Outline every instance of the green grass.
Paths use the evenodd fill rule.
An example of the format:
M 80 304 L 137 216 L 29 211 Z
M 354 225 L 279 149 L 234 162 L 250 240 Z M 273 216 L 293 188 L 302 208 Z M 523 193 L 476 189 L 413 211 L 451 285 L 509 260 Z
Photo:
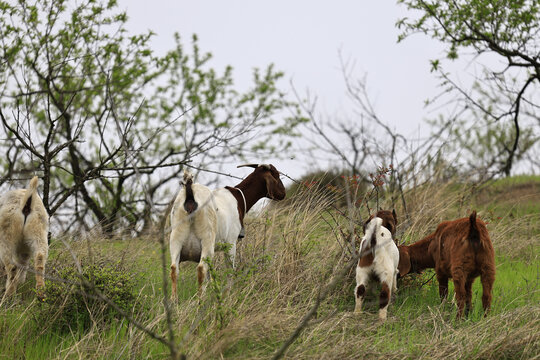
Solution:
M 344 320 L 343 326 L 348 326 L 351 332 L 343 332 L 343 327 L 330 331 L 330 336 L 338 338 L 344 336 L 356 338 L 361 342 L 367 339 L 380 339 L 379 343 L 373 344 L 380 354 L 391 354 L 395 352 L 417 356 L 424 354 L 426 347 L 426 341 L 432 338 L 434 333 L 446 327 L 448 331 L 442 331 L 441 337 L 468 328 L 474 325 L 485 323 L 481 301 L 482 288 L 479 279 L 473 284 L 473 308 L 467 320 L 461 321 L 455 319 L 456 311 L 455 306 L 452 302 L 453 290 L 452 282 L 450 282 L 450 298 L 442 303 L 439 298 L 437 281 L 433 279 L 421 288 L 415 287 L 400 288 L 390 307 L 389 320 L 382 325 L 377 320 L 379 286 L 375 285 L 369 291 L 364 304 L 364 313 L 360 315 L 353 315 L 354 297 L 343 294 L 345 307 L 332 302 L 331 307 L 323 308 L 319 315 L 325 322 L 336 323 Z M 496 318 L 520 309 L 538 306 L 540 302 L 539 270 L 538 265 L 528 264 L 497 258 L 497 278 L 493 292 L 492 310 L 488 318 Z M 260 353 L 265 356 L 269 356 L 277 348 L 279 335 L 270 333 L 262 338 L 244 338 L 225 350 L 224 355 L 242 358 L 245 353 Z M 302 341 L 308 342 L 314 349 L 303 354 L 317 357 L 321 346 L 326 345 L 328 334 L 314 325 L 313 329 L 306 330 L 309 336 L 304 336 Z M 429 280 L 432 272 L 427 272 L 422 275 L 422 280 Z M 480 350 L 480 345 L 475 349 L 469 349 L 471 355 Z M 354 285 L 348 281 L 347 288 L 352 289 Z M 527 318 L 520 321 L 527 322 Z M 510 330 L 506 327 L 503 331 Z
M 417 277 L 399 281 L 398 291 L 389 308 L 388 319 L 385 323 L 378 322 L 378 285 L 371 286 L 364 304 L 364 314 L 354 315 L 354 270 L 321 302 L 316 315 L 285 354 L 287 358 L 304 359 L 385 358 L 389 359 L 420 358 L 438 359 L 485 358 L 527 359 L 540 357 L 540 233 L 539 222 L 540 207 L 536 190 L 540 177 L 520 177 L 514 180 L 498 180 L 472 195 L 463 187 L 410 194 L 411 223 L 400 222 L 404 240 L 414 241 L 433 230 L 439 220 L 465 215 L 473 206 L 487 223 L 496 252 L 497 273 L 493 291 L 492 312 L 484 318 L 481 300 L 482 288 L 478 277 L 473 286 L 473 309 L 467 320 L 457 320 L 451 281 L 449 298 L 441 304 L 437 283 L 430 270 Z M 223 254 L 215 254 L 216 277 L 199 300 L 197 294 L 196 263 L 180 264 L 179 301 L 172 314 L 176 344 L 190 358 L 268 359 L 281 346 L 313 304 L 317 294 L 340 264 L 343 244 L 350 228 L 339 214 L 326 211 L 326 204 L 314 200 L 306 205 L 298 200 L 253 219 L 247 224 L 248 236 L 239 243 L 236 270 L 233 274 L 225 265 Z M 35 321 L 34 281 L 29 273 L 29 279 L 20 289 L 17 301 L 0 310 L 0 359 L 114 359 L 162 359 L 168 356 L 168 348 L 137 329 L 126 321 L 116 321 L 84 331 L 75 327 L 71 332 L 57 332 L 46 329 Z M 95 239 L 89 244 L 73 239 L 65 239 L 83 264 L 119 258 L 136 278 L 138 297 L 144 308 L 135 318 L 158 335 L 167 337 L 167 326 L 163 305 L 163 286 L 160 248 L 154 237 L 128 240 Z M 48 267 L 72 263 L 71 254 L 60 240 L 51 245 Z M 428 209 L 436 219 L 428 222 L 420 216 Z M 166 273 L 170 273 L 167 254 Z
M 529 185 L 534 184 L 532 185 L 540 186 L 540 175 L 532 175 L 524 174 L 522 175 L 517 175 L 509 177 L 500 178 L 488 183 L 489 187 L 495 190 L 501 190 L 508 191 L 508 189 L 517 185 Z

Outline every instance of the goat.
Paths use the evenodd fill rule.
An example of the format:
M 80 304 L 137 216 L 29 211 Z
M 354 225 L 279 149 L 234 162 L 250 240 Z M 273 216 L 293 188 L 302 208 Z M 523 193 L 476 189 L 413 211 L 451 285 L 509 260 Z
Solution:
M 33 177 L 26 189 L 11 190 L 0 197 L 0 258 L 3 263 L 7 276 L 6 287 L 0 306 L 4 301 L 15 293 L 19 283 L 25 280 L 30 258 L 34 256 L 34 262 L 37 292 L 39 297 L 43 297 L 45 263 L 48 255 L 48 239 L 49 217 L 41 199 L 37 193 L 38 177 Z
M 223 242 L 229 245 L 227 255 L 234 269 L 235 264 L 236 244 L 237 239 L 244 236 L 243 227 L 243 220 L 246 213 L 259 199 L 265 197 L 275 200 L 283 200 L 286 194 L 284 186 L 280 179 L 280 172 L 271 164 L 246 164 L 237 167 L 251 167 L 256 169 L 241 182 L 234 187 L 219 188 L 212 191 L 204 185 L 193 183 L 193 177 L 188 171 L 184 173 L 184 188 L 180 190 L 173 205 L 170 217 L 171 227 L 170 244 L 171 264 L 172 298 L 177 300 L 177 284 L 178 266 L 181 261 L 190 261 L 199 262 L 197 269 L 197 275 L 200 290 L 208 269 L 207 259 L 212 258 L 216 242 Z
M 354 313 L 361 313 L 361 309 L 367 285 L 371 275 L 381 282 L 381 290 L 379 300 L 379 317 L 383 322 L 387 317 L 387 310 L 392 292 L 397 290 L 397 270 L 399 259 L 399 253 L 396 245 L 393 240 L 390 230 L 383 226 L 383 219 L 374 216 L 367 224 L 365 234 L 361 241 L 360 248 L 360 259 L 356 268 L 356 287 L 354 292 L 356 301 Z
M 480 276 L 483 289 L 482 302 L 485 315 L 489 312 L 492 297 L 491 293 L 495 277 L 495 259 L 493 246 L 484 222 L 477 218 L 477 214 L 474 210 L 468 218 L 463 218 L 452 221 L 446 221 L 438 225 L 436 231 L 419 241 L 408 246 L 399 246 L 400 259 L 398 268 L 401 277 L 410 272 L 419 272 L 427 268 L 434 268 L 439 284 L 439 295 L 443 301 L 448 295 L 448 282 L 449 278 L 453 279 L 457 305 L 457 318 L 462 318 L 464 308 L 466 317 L 471 309 L 472 293 L 472 285 L 476 277 Z
M 389 230 L 393 239 L 395 236 L 397 224 L 397 216 L 394 208 L 392 211 L 386 210 L 380 210 L 375 214 L 370 216 L 364 223 L 363 228 L 364 234 L 366 231 L 366 226 L 374 217 L 378 217 L 382 219 L 382 226 Z

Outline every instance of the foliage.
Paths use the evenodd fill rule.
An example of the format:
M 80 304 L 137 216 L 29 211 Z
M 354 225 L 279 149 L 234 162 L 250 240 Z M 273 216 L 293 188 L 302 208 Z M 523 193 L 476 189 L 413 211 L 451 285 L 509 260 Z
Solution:
M 242 92 L 235 90 L 231 66 L 220 72 L 211 67 L 212 54 L 201 51 L 196 35 L 192 37 L 191 46 L 186 48 L 176 33 L 174 47 L 162 56 L 155 55 L 150 45 L 154 33 L 131 34 L 126 30 L 127 14 L 118 10 L 116 1 L 88 0 L 76 3 L 64 0 L 0 1 L 0 55 L 4 71 L 0 74 L 1 116 L 3 137 L 7 139 L 0 146 L 7 156 L 0 160 L 0 166 L 6 170 L 1 182 L 29 171 L 42 170 L 44 182 L 43 201 L 51 216 L 59 212 L 68 218 L 57 221 L 65 228 L 88 228 L 98 222 L 106 232 L 125 229 L 144 231 L 152 224 L 155 205 L 168 193 L 168 189 L 182 167 L 195 160 L 200 168 L 219 168 L 223 163 L 240 158 L 248 149 L 253 157 L 271 154 L 275 155 L 290 145 L 289 139 L 300 119 L 286 116 L 281 111 L 292 105 L 277 85 L 284 74 L 269 66 L 264 70 L 254 69 L 252 87 Z
M 454 60 L 463 57 L 471 57 L 472 62 L 480 64 L 482 59 L 487 59 L 487 64 L 479 77 L 475 77 L 472 88 L 468 89 L 444 70 L 444 59 L 431 60 L 432 70 L 438 73 L 443 87 L 443 94 L 447 94 L 452 102 L 457 98 L 460 104 L 457 117 L 437 125 L 442 131 L 451 124 L 450 134 L 456 142 L 452 150 L 459 151 L 464 147 L 468 158 L 472 163 L 480 152 L 481 162 L 490 171 L 508 176 L 516 162 L 535 149 L 534 143 L 540 136 L 538 132 L 538 86 L 540 82 L 540 61 L 538 57 L 540 50 L 539 34 L 540 30 L 540 6 L 537 1 L 521 0 L 471 0 L 399 0 L 417 17 L 400 19 L 396 24 L 402 31 L 399 41 L 415 33 L 422 33 L 446 44 L 446 59 Z M 488 60 L 494 58 L 503 62 L 500 68 Z
M 480 0 L 465 1 L 461 0 L 401 0 L 398 2 L 405 5 L 411 10 L 419 11 L 420 15 L 417 19 L 404 18 L 398 21 L 398 27 L 403 28 L 405 32 L 399 37 L 400 41 L 413 32 L 418 31 L 448 44 L 447 57 L 453 60 L 459 56 L 459 49 L 472 47 L 480 53 L 493 51 L 511 58 L 511 65 L 526 64 L 534 65 L 535 57 L 539 50 L 536 37 L 540 26 L 539 20 L 540 6 L 537 1 L 519 0 L 500 0 L 496 1 Z
M 304 196 L 307 200 L 314 196 L 326 199 L 328 202 L 340 207 L 347 206 L 347 196 L 349 196 L 350 201 L 357 206 L 362 202 L 368 184 L 364 179 L 365 175 L 356 174 L 350 175 L 347 171 L 331 170 L 326 171 L 313 171 L 301 177 L 297 183 L 291 185 L 287 190 L 287 197 L 285 203 L 290 196 Z
M 287 189 L 288 197 L 304 197 L 306 202 L 316 198 L 324 199 L 330 204 L 339 208 L 346 208 L 350 206 L 358 208 L 364 205 L 370 214 L 374 209 L 379 209 L 385 195 L 388 192 L 385 185 L 393 181 L 393 175 L 394 169 L 392 165 L 388 167 L 380 166 L 373 173 L 365 174 L 354 174 L 350 175 L 347 171 L 332 170 L 324 171 L 314 171 L 302 176 L 299 181 L 292 185 Z
M 79 329 L 88 329 L 94 324 L 100 326 L 122 318 L 117 312 L 102 301 L 99 294 L 108 298 L 127 314 L 140 310 L 136 297 L 134 276 L 117 264 L 107 263 L 93 264 L 82 267 L 81 275 L 73 265 L 52 270 L 53 278 L 46 280 L 45 287 L 46 298 L 37 305 L 36 322 L 45 324 L 53 330 L 68 331 L 75 331 Z
M 451 126 L 447 126 L 448 122 L 442 119 L 429 122 L 437 129 L 446 128 L 451 141 L 446 142 L 442 147 L 440 153 L 451 153 L 458 154 L 457 158 L 461 159 L 456 163 L 446 161 L 443 166 L 448 177 L 452 175 L 469 173 L 475 175 L 475 179 L 486 179 L 495 175 L 507 166 L 508 158 L 504 155 L 516 138 L 516 128 L 502 122 L 493 121 L 490 116 L 470 108 L 469 113 L 476 119 L 472 124 L 467 118 L 457 118 L 452 120 Z M 519 142 L 516 149 L 513 162 L 517 163 L 528 159 L 529 154 L 534 151 L 540 136 L 539 128 L 534 126 L 520 128 Z

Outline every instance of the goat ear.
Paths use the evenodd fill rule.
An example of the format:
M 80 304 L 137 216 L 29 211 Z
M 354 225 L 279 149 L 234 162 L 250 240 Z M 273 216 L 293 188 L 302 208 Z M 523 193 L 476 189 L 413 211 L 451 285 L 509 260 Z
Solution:
M 272 199 L 274 198 L 274 193 L 273 189 L 274 189 L 276 185 L 276 181 L 272 176 L 268 174 L 267 176 L 266 173 L 264 177 L 265 181 L 266 189 L 268 197 Z
M 400 277 L 404 276 L 405 275 L 410 272 L 411 268 L 410 256 L 409 256 L 408 252 L 402 249 L 403 248 L 398 248 L 399 250 L 399 257 L 398 268 Z
M 267 197 L 273 200 L 281 200 L 285 198 L 286 194 L 285 188 L 283 186 L 280 181 L 276 180 L 271 174 L 272 173 L 268 172 L 264 174 L 264 178 L 266 187 Z
M 369 215 L 369 217 L 367 219 L 363 224 L 363 232 L 365 235 L 366 231 L 367 225 L 374 216 L 375 215 Z

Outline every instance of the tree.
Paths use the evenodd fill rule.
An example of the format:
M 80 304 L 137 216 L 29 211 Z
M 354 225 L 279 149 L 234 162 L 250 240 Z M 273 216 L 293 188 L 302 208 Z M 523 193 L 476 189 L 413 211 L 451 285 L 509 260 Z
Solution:
M 400 41 L 414 33 L 423 33 L 446 44 L 446 58 L 451 60 L 470 55 L 477 64 L 481 59 L 503 61 L 502 69 L 495 69 L 498 65 L 485 66 L 481 76 L 477 76 L 471 88 L 467 89 L 443 70 L 444 59 L 431 60 L 432 70 L 439 74 L 445 93 L 451 96 L 459 95 L 459 102 L 462 109 L 471 110 L 464 113 L 469 119 L 462 119 L 453 127 L 457 148 L 469 149 L 471 158 L 482 152 L 487 156 L 483 163 L 495 172 L 508 176 L 518 160 L 534 147 L 535 141 L 539 138 L 538 127 L 538 86 L 540 82 L 540 4 L 536 1 L 516 0 L 398 0 L 418 17 L 400 19 L 396 25 L 403 30 Z M 467 130 L 472 120 L 474 129 L 481 129 L 472 133 Z
M 211 54 L 200 52 L 195 35 L 189 52 L 184 50 L 178 35 L 173 49 L 163 56 L 155 56 L 150 46 L 153 33 L 130 35 L 125 28 L 127 14 L 116 10 L 116 1 L 85 0 L 77 4 L 63 0 L 37 0 L 31 1 L 0 1 L 0 54 L 2 71 L 0 75 L 0 115 L 6 140 L 0 146 L 7 155 L 0 163 L 7 171 L 3 178 L 24 177 L 24 172 L 43 171 L 44 187 L 43 201 L 50 215 L 67 215 L 53 217 L 66 228 L 93 226 L 97 221 L 106 233 L 121 229 L 147 229 L 151 224 L 156 205 L 164 204 L 168 187 L 183 166 L 195 160 L 201 169 L 211 165 L 215 169 L 225 162 L 240 157 L 247 148 L 260 155 L 274 146 L 287 147 L 287 136 L 276 138 L 274 134 L 292 134 L 298 120 L 281 116 L 280 111 L 290 105 L 276 84 L 283 75 L 270 66 L 264 71 L 255 70 L 253 88 L 241 94 L 235 90 L 230 66 L 221 75 L 210 67 Z
M 358 79 L 354 73 L 354 63 L 347 61 L 339 54 L 345 89 L 346 98 L 351 102 L 354 111 L 353 115 L 340 115 L 326 119 L 317 113 L 317 98 L 308 98 L 302 101 L 299 94 L 295 92 L 297 100 L 301 104 L 302 115 L 309 119 L 305 125 L 305 129 L 313 134 L 313 137 L 306 137 L 306 141 L 311 144 L 312 158 L 325 160 L 332 164 L 338 164 L 348 175 L 357 176 L 364 182 L 369 183 L 369 178 L 367 173 L 374 164 L 387 165 L 397 162 L 397 154 L 398 148 L 406 145 L 406 139 L 395 131 L 378 115 L 369 95 L 366 75 Z

